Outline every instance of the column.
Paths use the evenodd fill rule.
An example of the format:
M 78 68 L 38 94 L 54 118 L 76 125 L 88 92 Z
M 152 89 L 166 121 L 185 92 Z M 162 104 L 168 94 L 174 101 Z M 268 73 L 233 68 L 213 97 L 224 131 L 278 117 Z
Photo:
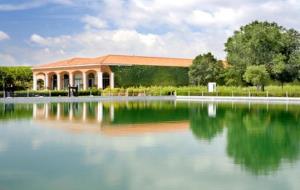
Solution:
M 112 103 L 111 102 L 109 111 L 110 113 L 110 119 L 113 123 L 114 119 L 114 104 Z
M 103 103 L 102 102 L 98 102 L 97 109 L 97 120 L 98 122 L 102 122 L 103 118 Z
M 48 73 L 45 73 L 45 78 L 44 82 L 45 84 L 44 85 L 46 90 L 47 90 L 49 86 L 48 77 Z
M 73 106 L 72 102 L 70 103 L 69 104 L 69 120 L 72 121 L 73 119 Z
M 72 88 L 74 86 L 73 79 L 73 73 L 71 71 L 69 74 L 69 84 Z
M 101 72 L 97 72 L 97 81 L 98 79 L 97 84 L 97 88 L 99 89 L 103 89 L 103 73 Z
M 33 73 L 33 90 L 37 90 L 37 77 L 35 73 Z
M 61 104 L 59 103 L 57 103 L 57 110 L 56 115 L 56 119 L 59 120 L 61 115 Z
M 83 86 L 83 90 L 86 90 L 87 89 L 87 85 L 86 74 L 85 72 L 82 72 Z
M 44 115 L 46 119 L 48 119 L 49 113 L 49 105 L 50 104 L 46 103 L 44 105 Z
M 61 90 L 61 77 L 60 73 L 56 73 L 57 77 L 57 90 Z
M 114 87 L 114 74 L 112 71 L 110 74 L 110 88 L 113 89 Z
M 37 104 L 35 104 L 37 103 L 33 104 L 33 119 L 36 119 L 37 115 Z
M 87 103 L 85 102 L 83 103 L 82 112 L 82 120 L 85 121 L 86 121 L 87 113 Z

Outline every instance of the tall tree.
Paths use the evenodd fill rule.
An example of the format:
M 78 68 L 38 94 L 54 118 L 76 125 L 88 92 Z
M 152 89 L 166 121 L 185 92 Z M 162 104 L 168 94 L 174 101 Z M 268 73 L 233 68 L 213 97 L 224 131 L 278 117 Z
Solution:
M 279 81 L 283 84 L 285 82 L 290 82 L 294 80 L 298 77 L 298 73 L 300 62 L 300 36 L 299 32 L 293 29 L 287 29 L 275 23 L 263 22 L 255 21 L 245 26 L 242 26 L 239 31 L 235 31 L 234 35 L 228 39 L 225 45 L 225 50 L 227 53 L 227 59 L 241 79 L 248 65 L 265 65 L 268 72 L 272 78 Z
M 206 53 L 208 54 L 199 55 L 193 60 L 193 64 L 190 66 L 189 71 L 189 79 L 191 84 L 198 85 L 205 85 L 209 82 L 214 82 L 219 81 L 219 78 L 221 73 L 223 69 L 223 65 L 222 62 L 217 60 L 211 53 Z

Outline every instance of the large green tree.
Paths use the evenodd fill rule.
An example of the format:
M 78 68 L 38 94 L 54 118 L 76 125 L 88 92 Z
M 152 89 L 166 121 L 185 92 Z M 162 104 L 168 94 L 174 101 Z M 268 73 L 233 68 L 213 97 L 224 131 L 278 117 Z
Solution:
M 293 29 L 287 29 L 274 23 L 255 21 L 245 26 L 242 26 L 239 31 L 235 31 L 234 35 L 228 39 L 225 45 L 225 50 L 227 53 L 227 60 L 232 65 L 232 69 L 236 71 L 241 80 L 248 65 L 265 65 L 268 72 L 273 79 L 277 80 L 283 84 L 285 82 L 290 82 L 298 78 L 300 61 L 300 36 L 299 32 Z
M 208 54 L 199 55 L 193 60 L 193 64 L 190 66 L 189 71 L 189 79 L 191 84 L 198 85 L 205 85 L 209 82 L 218 82 L 220 79 L 223 68 L 223 66 L 222 62 L 217 60 L 211 53 L 206 53 Z

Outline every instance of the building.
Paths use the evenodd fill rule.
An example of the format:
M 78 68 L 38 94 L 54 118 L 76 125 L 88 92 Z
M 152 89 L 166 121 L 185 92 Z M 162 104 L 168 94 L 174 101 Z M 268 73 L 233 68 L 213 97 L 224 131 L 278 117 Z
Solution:
M 33 90 L 46 89 L 55 90 L 59 90 L 66 89 L 70 86 L 78 86 L 80 89 L 85 90 L 92 88 L 104 89 L 108 87 L 114 88 L 115 84 L 114 79 L 115 78 L 114 73 L 111 68 L 113 66 L 132 66 L 137 65 L 171 67 L 189 67 L 192 63 L 192 59 L 174 58 L 152 57 L 137 56 L 117 55 L 108 55 L 100 57 L 92 58 L 74 58 L 57 62 L 39 65 L 32 68 L 33 74 Z

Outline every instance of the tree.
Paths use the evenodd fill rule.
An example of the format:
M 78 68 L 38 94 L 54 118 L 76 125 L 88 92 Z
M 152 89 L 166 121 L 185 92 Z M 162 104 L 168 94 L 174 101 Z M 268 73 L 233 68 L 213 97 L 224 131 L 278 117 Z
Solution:
M 244 80 L 247 82 L 252 84 L 253 85 L 257 86 L 257 90 L 258 89 L 261 87 L 264 92 L 264 87 L 267 82 L 269 79 L 269 73 L 267 71 L 265 66 L 264 65 L 260 65 L 258 66 L 248 66 L 244 75 L 243 76 Z
M 198 85 L 206 85 L 208 82 L 219 81 L 220 77 L 220 75 L 223 69 L 223 65 L 222 62 L 217 60 L 211 53 L 206 53 L 208 54 L 199 55 L 193 60 L 193 64 L 190 66 L 189 71 L 189 79 L 191 84 Z
M 227 59 L 241 79 L 248 65 L 265 65 L 268 72 L 272 79 L 277 80 L 283 84 L 285 82 L 290 82 L 297 79 L 300 62 L 300 36 L 299 32 L 293 29 L 287 29 L 275 23 L 255 21 L 247 25 L 241 27 L 239 31 L 235 31 L 234 35 L 228 39 L 225 45 L 225 50 L 227 53 Z
M 0 78 L 1 76 L 0 83 L 0 90 L 3 90 L 4 83 L 7 86 L 15 86 L 13 87 L 17 90 L 23 90 L 29 88 L 31 88 L 32 84 L 32 72 L 30 67 L 22 66 L 19 66 L 15 67 L 0 67 Z
M 241 86 L 243 83 L 243 81 L 238 72 L 237 72 L 235 67 L 229 66 L 231 67 L 229 67 L 225 69 L 223 74 L 225 83 L 225 85 L 230 86 Z

